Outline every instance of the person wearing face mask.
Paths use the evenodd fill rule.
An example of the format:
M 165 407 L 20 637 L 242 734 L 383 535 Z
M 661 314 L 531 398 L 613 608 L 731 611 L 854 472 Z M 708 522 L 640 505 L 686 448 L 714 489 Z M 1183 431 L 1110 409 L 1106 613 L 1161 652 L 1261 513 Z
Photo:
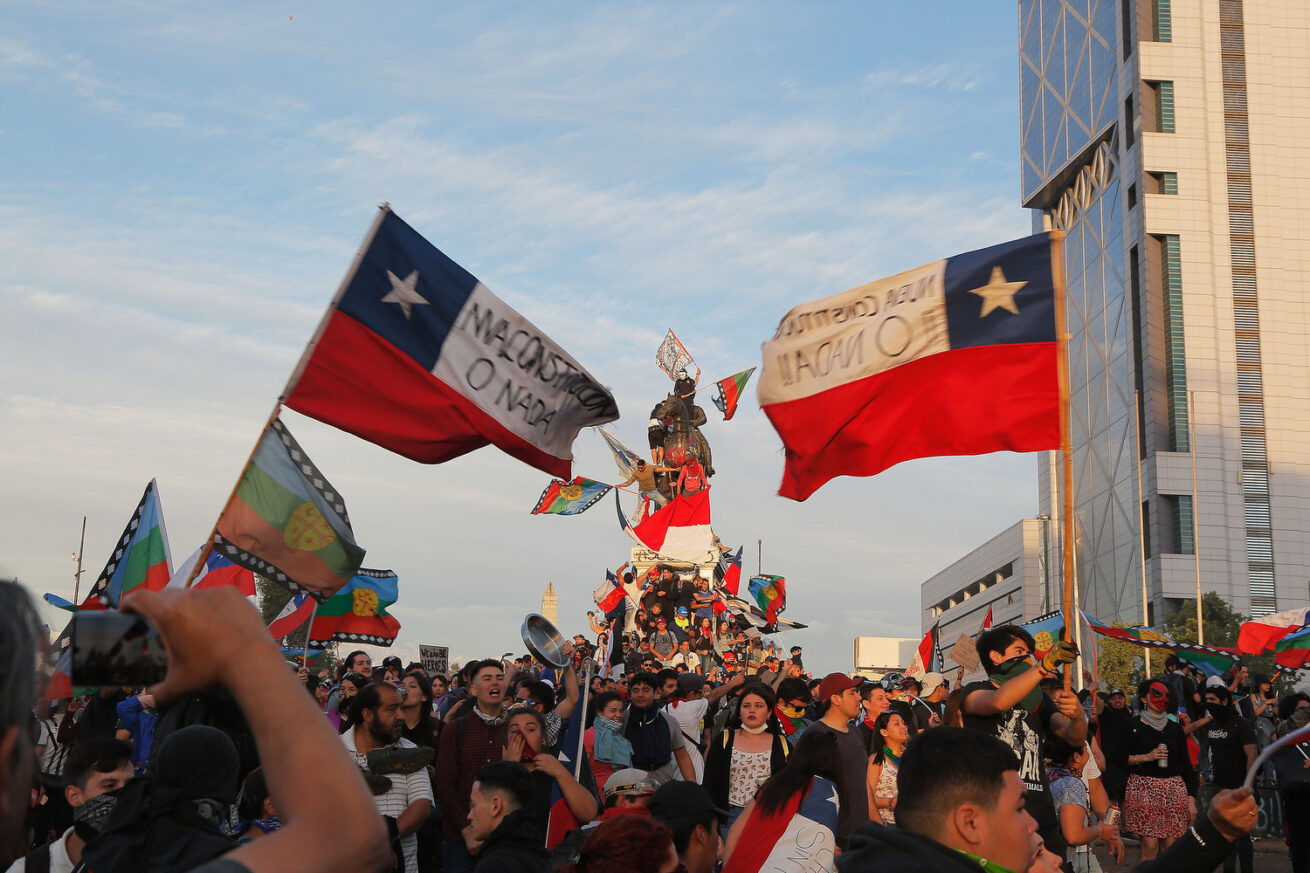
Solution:
M 712 737 L 707 749 L 703 784 L 716 807 L 728 810 L 729 814 L 720 825 L 723 838 L 761 784 L 784 766 L 791 751 L 791 745 L 784 735 L 774 712 L 776 700 L 771 689 L 759 683 L 750 683 L 741 690 L 737 712 L 728 722 L 724 731 Z
M 1220 789 L 1241 787 L 1257 753 L 1257 741 L 1255 731 L 1250 722 L 1240 716 L 1232 700 L 1231 692 L 1225 686 L 1206 688 L 1205 707 L 1210 720 L 1206 730 L 1209 751 L 1213 786 Z M 1251 873 L 1253 866 L 1253 848 L 1250 836 L 1246 835 L 1236 841 L 1232 851 L 1224 862 L 1225 873 L 1232 873 L 1240 860 L 1242 873 Z
M 1122 746 L 1117 750 L 1119 762 L 1129 773 L 1124 798 L 1123 829 L 1141 837 L 1141 858 L 1145 860 L 1153 858 L 1186 832 L 1196 814 L 1197 774 L 1191 763 L 1183 730 L 1169 715 L 1178 706 L 1167 686 L 1159 680 L 1147 679 L 1139 685 L 1138 693 L 1144 703 L 1141 713 L 1127 728 Z
M 1088 735 L 1088 721 L 1078 696 L 1059 687 L 1051 698 L 1039 687 L 1042 679 L 1058 676 L 1058 667 L 1074 662 L 1079 652 L 1074 644 L 1063 639 L 1044 655 L 1040 665 L 1033 662 L 1034 640 L 1022 627 L 1003 625 L 984 632 L 976 642 L 979 655 L 989 679 L 964 685 L 961 694 L 962 727 L 1001 739 L 1018 757 L 1020 764 L 1018 772 L 1026 791 L 1026 804 L 1047 847 L 1062 857 L 1067 849 L 1052 802 L 1041 747 L 1048 736 L 1055 736 L 1074 746 L 1082 746 Z

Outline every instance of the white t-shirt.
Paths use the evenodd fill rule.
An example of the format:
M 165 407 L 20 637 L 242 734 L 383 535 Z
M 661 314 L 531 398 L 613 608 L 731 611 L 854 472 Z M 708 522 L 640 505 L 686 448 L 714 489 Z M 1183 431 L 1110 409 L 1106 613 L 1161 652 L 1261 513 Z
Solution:
M 708 708 L 708 702 L 702 699 L 679 702 L 676 707 L 670 704 L 665 706 L 664 713 L 676 722 L 684 736 L 685 748 L 691 760 L 695 775 L 695 780 L 698 784 L 703 780 L 704 759 L 696 744 L 701 741 L 703 720 Z
M 50 845 L 50 873 L 72 873 L 75 866 L 68 855 L 66 841 L 73 831 L 72 826 Z M 24 858 L 19 858 L 7 869 L 6 873 L 22 873 L 26 870 Z

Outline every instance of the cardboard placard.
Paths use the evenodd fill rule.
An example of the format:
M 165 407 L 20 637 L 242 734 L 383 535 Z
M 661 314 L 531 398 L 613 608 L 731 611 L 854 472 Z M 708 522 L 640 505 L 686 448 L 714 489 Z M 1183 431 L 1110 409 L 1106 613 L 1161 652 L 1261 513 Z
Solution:
M 420 660 L 424 671 L 429 677 L 436 675 L 446 675 L 448 671 L 448 646 L 419 645 Z
M 970 673 L 978 670 L 981 664 L 975 641 L 967 635 L 961 634 L 959 638 L 948 654 L 947 657 L 956 664 L 964 667 Z

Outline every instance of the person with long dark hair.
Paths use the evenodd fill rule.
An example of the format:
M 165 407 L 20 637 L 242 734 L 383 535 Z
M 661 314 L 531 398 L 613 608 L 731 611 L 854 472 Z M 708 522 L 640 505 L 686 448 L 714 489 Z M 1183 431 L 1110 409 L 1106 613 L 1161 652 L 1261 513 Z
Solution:
M 842 763 L 836 736 L 826 732 L 803 734 L 784 768 L 769 777 L 753 800 L 748 803 L 728 835 L 723 873 L 756 873 L 761 870 L 774 869 L 779 862 L 785 861 L 807 871 L 834 870 L 839 808 L 837 781 L 840 777 Z
M 431 682 L 425 674 L 417 670 L 406 674 L 401 683 L 404 693 L 401 710 L 404 723 L 400 735 L 418 746 L 435 749 L 442 724 L 432 715 L 432 695 Z
M 711 738 L 706 754 L 703 784 L 716 806 L 729 811 L 729 816 L 722 829 L 725 834 L 764 781 L 784 767 L 791 748 L 773 711 L 777 701 L 772 690 L 759 682 L 743 686 L 736 715 L 729 719 L 723 732 Z
M 867 781 L 869 796 L 869 808 L 876 811 L 884 824 L 894 824 L 897 798 L 897 776 L 901 757 L 910 738 L 908 726 L 900 714 L 891 709 L 880 714 L 875 721 L 872 731 L 875 750 L 869 760 Z

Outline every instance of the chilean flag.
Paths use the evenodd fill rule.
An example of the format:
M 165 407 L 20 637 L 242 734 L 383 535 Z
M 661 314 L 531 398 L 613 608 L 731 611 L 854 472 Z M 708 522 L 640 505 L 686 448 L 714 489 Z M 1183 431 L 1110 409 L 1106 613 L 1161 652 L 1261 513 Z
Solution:
M 1310 609 L 1299 608 L 1257 618 L 1241 624 L 1236 648 L 1243 653 L 1257 655 L 1274 649 L 1278 641 L 1310 624 Z
M 197 589 L 231 586 L 238 588 L 245 597 L 252 597 L 257 595 L 253 571 L 234 563 L 216 550 L 211 549 L 204 565 L 190 587 Z M 179 588 L 184 586 L 204 546 L 194 552 L 175 570 L 167 584 L 171 588 Z
M 605 581 L 593 591 L 593 598 L 597 606 L 609 619 L 613 620 L 618 615 L 622 615 L 626 592 L 615 575 L 607 569 Z
M 929 456 L 978 454 L 1002 450 L 1029 452 L 1060 447 L 1055 292 L 1058 265 L 1052 257 L 1052 234 L 1045 233 L 942 260 L 793 309 L 781 320 L 774 337 L 764 344 L 758 400 L 785 445 L 786 463 L 779 495 L 801 501 L 836 476 L 871 476 L 905 460 Z
M 705 488 L 693 494 L 676 497 L 665 506 L 660 508 L 634 527 L 630 524 L 617 501 L 618 491 L 615 491 L 620 521 L 624 531 L 641 546 L 673 560 L 695 563 L 707 563 L 718 560 L 719 553 L 710 524 L 709 488 Z
M 267 627 L 274 640 L 279 640 L 302 626 L 312 615 L 317 602 L 307 593 L 294 594 L 281 611 Z
M 581 786 L 593 794 L 597 793 L 594 775 L 585 751 L 580 745 L 583 718 L 583 714 L 581 709 L 569 718 L 564 738 L 558 752 L 557 759 Z M 557 780 L 552 780 L 550 804 L 547 821 L 545 845 L 547 849 L 552 849 L 562 841 L 569 831 L 578 828 L 581 824 L 569 808 Z
M 836 852 L 836 833 L 839 815 L 839 799 L 835 784 L 827 779 L 815 776 L 803 794 L 797 791 L 782 808 L 768 815 L 762 815 L 757 805 L 745 826 L 753 839 L 740 841 L 724 867 L 723 873 L 776 873 L 808 873 L 812 871 L 832 869 L 833 858 Z
M 732 595 L 738 595 L 741 573 L 743 547 L 739 547 L 735 554 L 724 552 L 720 557 L 714 573 L 718 586 Z
M 571 478 L 572 443 L 580 429 L 618 419 L 614 396 L 554 341 L 495 296 L 482 283 L 431 244 L 384 206 L 318 331 L 289 382 L 283 401 L 293 409 L 422 463 L 441 463 L 489 444 L 561 480 Z

